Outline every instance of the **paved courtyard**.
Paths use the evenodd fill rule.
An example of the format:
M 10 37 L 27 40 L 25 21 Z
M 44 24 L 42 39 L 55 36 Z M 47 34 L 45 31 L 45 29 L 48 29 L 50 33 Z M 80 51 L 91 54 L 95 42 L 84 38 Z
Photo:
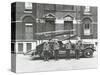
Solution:
M 50 59 L 50 60 L 45 62 L 41 59 L 33 60 L 32 59 L 30 55 L 17 54 L 16 59 L 16 65 L 17 67 L 16 68 L 17 72 L 31 72 L 46 71 L 51 71 L 60 70 L 64 70 L 79 69 L 83 69 L 88 68 L 86 69 L 92 68 L 96 68 L 97 66 L 97 52 L 98 51 L 94 52 L 94 54 L 93 58 L 81 58 L 78 60 L 77 60 L 74 58 L 73 58 L 69 60 L 64 59 L 60 59 L 57 61 L 53 60 L 55 59 Z

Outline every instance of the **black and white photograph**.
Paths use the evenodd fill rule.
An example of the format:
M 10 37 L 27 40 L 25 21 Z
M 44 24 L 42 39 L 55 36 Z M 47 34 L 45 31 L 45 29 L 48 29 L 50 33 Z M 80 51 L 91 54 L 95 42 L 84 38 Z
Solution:
M 98 7 L 94 6 L 86 6 L 62 4 L 39 3 L 30 2 L 13 2 L 11 5 L 11 71 L 14 72 L 18 73 L 35 72 L 55 71 L 77 70 L 82 69 L 90 69 L 97 68 L 98 56 L 98 17 Z

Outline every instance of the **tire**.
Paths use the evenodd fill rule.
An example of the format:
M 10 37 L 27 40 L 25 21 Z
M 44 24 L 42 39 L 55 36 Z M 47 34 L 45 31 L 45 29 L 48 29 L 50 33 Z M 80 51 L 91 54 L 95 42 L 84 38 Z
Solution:
M 83 55 L 85 56 L 83 57 L 90 58 L 93 56 L 93 50 L 91 49 L 87 49 L 85 50 Z

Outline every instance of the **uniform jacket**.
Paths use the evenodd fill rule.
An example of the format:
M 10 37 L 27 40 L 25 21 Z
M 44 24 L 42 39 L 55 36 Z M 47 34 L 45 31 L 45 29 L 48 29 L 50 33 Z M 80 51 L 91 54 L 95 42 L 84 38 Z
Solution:
M 55 43 L 54 46 L 54 50 L 58 50 L 59 48 L 59 43 Z
M 44 44 L 43 51 L 49 51 L 49 44 Z

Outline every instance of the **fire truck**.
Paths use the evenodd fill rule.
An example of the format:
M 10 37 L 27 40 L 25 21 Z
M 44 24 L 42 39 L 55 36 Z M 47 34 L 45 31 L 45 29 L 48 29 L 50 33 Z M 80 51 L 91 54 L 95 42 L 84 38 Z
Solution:
M 55 31 L 45 32 L 35 34 L 38 35 L 40 39 L 42 36 L 43 39 L 47 39 L 48 41 L 49 46 L 50 46 L 51 49 L 49 53 L 49 57 L 52 58 L 54 57 L 53 49 L 54 41 L 49 41 L 50 40 L 56 39 L 54 38 L 57 36 L 63 36 L 61 35 L 66 36 L 64 37 L 66 38 L 62 39 L 56 41 L 58 42 L 60 47 L 59 51 L 59 55 L 57 56 L 61 57 L 65 57 L 66 56 L 66 52 L 65 43 L 63 43 L 63 41 L 70 40 L 70 42 L 72 37 L 73 38 L 77 37 L 77 35 L 71 35 L 71 33 L 75 30 L 67 30 L 69 31 L 65 30 L 63 31 Z M 81 56 L 79 57 L 89 58 L 93 57 L 94 50 L 95 52 L 96 50 L 93 43 L 87 42 L 82 41 L 82 46 L 83 44 L 82 50 L 81 48 L 79 55 Z M 42 43 L 36 46 L 36 50 L 34 50 L 31 54 L 31 55 L 33 59 L 37 56 L 41 58 L 43 58 L 44 57 L 43 52 L 43 47 L 45 42 Z M 71 44 L 72 48 L 70 50 L 70 57 L 73 57 L 71 58 L 75 57 L 75 49 L 76 43 L 71 42 Z

